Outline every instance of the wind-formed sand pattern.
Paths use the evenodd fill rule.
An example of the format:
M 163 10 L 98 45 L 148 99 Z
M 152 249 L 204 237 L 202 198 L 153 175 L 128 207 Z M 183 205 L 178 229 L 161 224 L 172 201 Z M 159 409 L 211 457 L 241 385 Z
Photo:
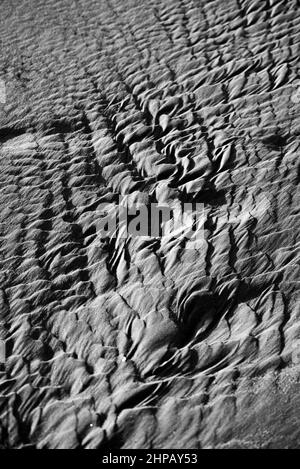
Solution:
M 0 448 L 194 449 L 209 448 L 300 448 L 300 400 L 299 213 L 300 9 L 297 0 L 48 0 L 3 0 L 0 6 L 0 247 L 1 251 L 0 280 Z M 123 236 L 118 216 L 115 229 L 106 236 L 98 230 L 108 204 L 111 215 L 117 215 L 122 205 L 149 210 L 152 205 L 172 207 L 192 206 L 191 217 L 200 206 L 198 229 L 201 235 L 196 244 L 180 229 L 169 236 L 154 232 Z M 168 222 L 158 219 L 161 229 Z

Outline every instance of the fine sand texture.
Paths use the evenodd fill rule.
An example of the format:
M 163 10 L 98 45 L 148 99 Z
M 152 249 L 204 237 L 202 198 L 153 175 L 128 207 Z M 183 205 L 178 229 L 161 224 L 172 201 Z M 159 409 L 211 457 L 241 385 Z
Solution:
M 220 448 L 300 448 L 300 306 L 299 302 L 300 110 L 300 4 L 293 0 L 1 0 L 0 5 L 0 75 L 2 90 L 0 119 L 0 338 L 5 354 L 0 365 L 0 448 L 9 448 L 185 449 Z M 189 204 L 202 206 L 199 225 L 202 236 L 195 245 L 183 234 L 171 236 L 122 236 L 117 221 L 115 234 L 104 238 L 99 231 L 104 204 L 111 204 L 116 214 L 120 203 L 139 206 Z

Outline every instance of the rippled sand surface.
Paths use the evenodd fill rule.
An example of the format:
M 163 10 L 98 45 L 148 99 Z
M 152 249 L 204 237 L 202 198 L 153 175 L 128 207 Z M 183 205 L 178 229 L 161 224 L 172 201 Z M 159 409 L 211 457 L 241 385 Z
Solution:
M 0 104 L 0 249 L 0 338 L 5 345 L 5 359 L 0 368 L 0 447 L 5 448 L 298 448 L 300 439 L 300 406 L 299 209 L 300 13 L 298 1 L 272 0 L 170 0 L 10 1 L 1 1 L 0 34 L 0 77 L 6 88 L 5 103 Z M 98 229 L 102 204 L 121 201 L 148 207 L 156 204 L 199 203 L 204 207 L 201 216 L 202 240 L 191 250 L 185 237 L 138 236 L 99 238 Z

